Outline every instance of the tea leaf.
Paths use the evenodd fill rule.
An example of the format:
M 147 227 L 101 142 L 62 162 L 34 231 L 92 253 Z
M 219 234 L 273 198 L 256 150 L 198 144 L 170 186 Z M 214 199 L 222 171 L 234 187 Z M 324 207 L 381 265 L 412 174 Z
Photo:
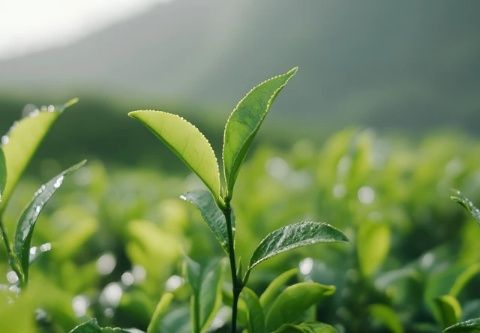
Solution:
M 161 298 L 152 316 L 152 318 L 148 326 L 147 331 L 146 333 L 153 333 L 160 332 L 161 330 L 161 322 L 163 318 L 166 314 L 171 303 L 174 297 L 175 296 L 171 293 L 165 293 Z
M 369 312 L 371 316 L 382 323 L 393 333 L 402 333 L 404 332 L 401 321 L 397 313 L 393 309 L 386 305 L 380 304 L 373 304 L 368 307 Z
M 22 269 L 23 277 L 23 283 L 27 283 L 28 279 L 29 262 L 30 246 L 35 224 L 43 208 L 56 191 L 60 188 L 66 175 L 78 169 L 84 165 L 87 161 L 83 161 L 65 170 L 53 178 L 47 183 L 41 186 L 39 190 L 35 194 L 31 202 L 24 211 L 21 216 L 16 229 L 14 243 L 14 251 Z
M 456 298 L 450 295 L 443 295 L 435 299 L 436 312 L 439 319 L 443 328 L 448 327 L 456 323 L 460 319 L 461 315 L 461 307 L 459 303 Z
M 70 333 L 129 333 L 134 331 L 132 330 L 128 330 L 117 328 L 109 328 L 111 327 L 102 328 L 99 326 L 96 319 L 92 319 L 88 321 L 77 326 L 70 331 Z
M 249 148 L 264 119 L 277 95 L 285 86 L 290 78 L 297 72 L 298 68 L 296 67 L 283 74 L 274 77 L 261 83 L 248 92 L 237 105 L 234 109 L 227 122 L 224 134 L 223 155 L 224 173 L 227 186 L 227 195 L 231 196 L 241 163 L 244 159 Z
M 318 284 L 313 282 L 302 282 L 288 287 L 279 295 L 266 315 L 266 323 L 267 331 L 273 331 L 284 324 L 292 324 L 302 319 L 304 314 L 309 308 L 317 303 L 324 297 L 332 295 L 335 291 L 335 286 Z
M 196 332 L 205 332 L 209 327 L 221 305 L 221 295 L 222 273 L 223 265 L 217 260 L 212 260 L 208 265 L 202 266 L 191 259 L 187 257 L 186 262 L 186 272 L 187 280 L 191 286 L 193 291 L 192 306 L 192 322 Z
M 227 227 L 225 216 L 218 206 L 211 194 L 207 191 L 191 191 L 181 196 L 182 199 L 195 205 L 200 211 L 203 218 L 218 241 L 223 249 L 228 254 L 229 252 Z
M 0 212 L 4 209 L 12 193 L 15 186 L 41 142 L 53 124 L 64 110 L 69 106 L 75 104 L 77 100 L 73 99 L 60 107 L 54 107 L 48 108 L 44 111 L 33 112 L 28 116 L 15 123 L 11 128 L 7 134 L 2 137 L 2 147 L 5 160 L 6 174 L 7 176 L 0 205 Z
M 358 232 L 357 247 L 358 258 L 361 270 L 364 275 L 368 277 L 374 274 L 383 262 L 387 255 L 390 247 L 390 230 L 388 224 L 365 221 L 364 223 L 360 224 Z
M 306 222 L 302 222 L 280 228 L 266 236 L 261 242 L 251 257 L 249 269 L 251 269 L 263 261 L 278 254 L 300 247 L 317 243 L 334 242 L 348 242 L 347 238 L 342 232 L 330 225 L 325 223 Z
M 289 324 L 281 326 L 278 330 L 274 331 L 274 333 L 337 333 L 338 331 L 333 327 L 329 325 L 321 323 L 300 323 L 302 324 L 295 325 Z
M 457 333 L 476 333 L 480 332 L 480 318 L 474 318 L 476 319 L 472 319 L 455 324 L 446 328 L 443 332 L 448 333 L 454 332 Z
M 161 140 L 194 172 L 195 172 L 215 196 L 216 200 L 220 200 L 220 177 L 218 164 L 213 150 L 210 144 L 206 138 L 195 126 L 179 116 L 167 112 L 148 110 L 130 111 L 129 116 L 138 120 L 151 131 Z
M 480 210 L 473 204 L 471 200 L 466 197 L 463 193 L 459 191 L 455 191 L 455 194 L 451 195 L 450 198 L 464 207 L 472 216 L 479 224 L 480 222 Z
M 264 312 L 259 299 L 257 295 L 250 289 L 245 287 L 242 291 L 241 295 L 241 299 L 246 303 L 247 312 L 248 328 L 249 333 L 265 333 L 265 321 Z
M 281 274 L 272 281 L 265 290 L 260 297 L 260 302 L 264 309 L 267 311 L 278 295 L 279 295 L 286 285 L 288 281 L 298 274 L 298 269 L 294 268 L 285 272 Z

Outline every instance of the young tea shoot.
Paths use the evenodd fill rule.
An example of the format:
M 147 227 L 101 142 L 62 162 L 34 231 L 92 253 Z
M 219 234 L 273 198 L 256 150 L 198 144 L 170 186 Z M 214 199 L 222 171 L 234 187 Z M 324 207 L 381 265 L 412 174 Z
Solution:
M 346 242 L 348 238 L 341 232 L 329 224 L 306 221 L 286 226 L 274 231 L 265 237 L 254 251 L 246 270 L 243 272 L 235 252 L 235 216 L 231 202 L 234 195 L 235 184 L 242 164 L 254 138 L 277 96 L 297 72 L 297 68 L 293 68 L 287 72 L 267 80 L 254 87 L 240 100 L 228 119 L 225 127 L 222 154 L 222 180 L 220 176 L 220 169 L 215 153 L 206 137 L 193 125 L 179 116 L 167 112 L 151 110 L 141 110 L 130 112 L 129 116 L 140 121 L 171 150 L 203 181 L 209 191 L 194 191 L 182 195 L 183 199 L 195 205 L 229 259 L 232 284 L 232 301 L 231 332 L 237 332 L 237 315 L 240 296 L 243 290 L 243 299 L 252 309 L 259 308 L 260 302 L 252 291 L 246 288 L 247 281 L 253 268 L 262 262 L 281 253 L 303 246 L 319 243 L 332 242 Z M 307 282 L 287 288 L 280 298 L 276 300 L 267 316 L 262 319 L 251 315 L 255 320 L 250 320 L 250 332 L 263 332 L 264 326 L 269 331 L 275 331 L 280 325 L 277 311 L 284 308 L 284 303 L 301 311 L 309 307 L 317 300 L 319 295 L 327 295 L 333 292 L 333 288 Z M 198 321 L 192 326 L 195 333 L 205 331 Z M 296 331 L 305 331 L 311 328 L 296 327 Z M 282 332 L 293 331 L 287 327 Z

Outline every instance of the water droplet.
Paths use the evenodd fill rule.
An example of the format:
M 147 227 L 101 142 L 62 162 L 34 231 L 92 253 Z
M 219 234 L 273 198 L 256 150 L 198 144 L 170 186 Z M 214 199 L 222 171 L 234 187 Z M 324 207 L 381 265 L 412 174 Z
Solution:
M 72 307 L 76 316 L 78 317 L 82 317 L 86 315 L 90 302 L 87 296 L 83 295 L 76 295 L 72 300 Z
M 277 179 L 282 180 L 286 177 L 287 177 L 290 171 L 290 168 L 287 162 L 283 159 L 279 157 L 275 157 L 270 159 L 267 163 L 266 167 L 267 171 L 272 177 Z
M 31 112 L 39 111 L 36 105 L 32 104 L 28 104 L 26 105 L 25 105 L 22 111 L 22 117 L 26 117 L 31 115 L 33 113 Z
M 135 265 L 133 268 L 132 273 L 136 282 L 138 283 L 143 281 L 146 277 L 146 272 L 143 266 Z
M 122 283 L 126 286 L 130 286 L 134 284 L 135 282 L 135 281 L 134 277 L 132 273 L 128 271 L 126 271 L 121 275 L 121 279 Z
M 9 271 L 6 276 L 7 280 L 10 284 L 14 284 L 18 282 L 18 280 L 19 280 L 17 275 L 16 272 L 12 271 Z
M 99 299 L 102 304 L 106 306 L 110 306 L 115 307 L 119 304 L 123 293 L 122 287 L 118 283 L 114 282 L 108 284 L 107 285 L 102 291 Z
M 366 186 L 364 186 L 360 188 L 357 193 L 358 199 L 361 203 L 366 204 L 370 204 L 374 202 L 375 198 L 375 192 L 372 187 Z
M 54 112 L 55 111 L 55 107 L 53 105 L 49 105 L 47 108 L 47 111 L 50 112 Z
M 306 258 L 302 260 L 299 265 L 300 272 L 304 275 L 309 275 L 311 272 L 312 271 L 314 262 L 312 258 Z
M 112 318 L 114 315 L 114 311 L 113 309 L 109 307 L 110 308 L 106 308 L 104 311 L 104 315 L 109 318 Z
M 111 253 L 105 253 L 97 260 L 96 265 L 97 271 L 102 275 L 107 275 L 111 273 L 114 269 L 116 265 L 116 260 L 115 256 Z
M 1 144 L 4 145 L 8 144 L 10 139 L 8 135 L 3 135 L 1 138 Z
M 50 243 L 45 243 L 41 245 L 40 245 L 39 249 L 41 253 L 46 252 L 47 252 L 51 250 L 52 248 L 52 244 Z
M 184 279 L 181 277 L 177 275 L 173 275 L 167 279 L 165 286 L 166 290 L 170 292 L 174 291 L 184 284 Z
M 346 194 L 346 190 L 345 185 L 341 184 L 335 184 L 332 190 L 333 195 L 334 197 L 339 199 L 344 197 Z
M 53 184 L 54 188 L 58 189 L 62 184 L 64 179 L 64 176 L 60 176 L 60 177 L 56 179 L 55 183 Z
M 38 205 L 34 207 L 34 210 L 36 214 L 39 214 L 42 208 L 42 206 Z

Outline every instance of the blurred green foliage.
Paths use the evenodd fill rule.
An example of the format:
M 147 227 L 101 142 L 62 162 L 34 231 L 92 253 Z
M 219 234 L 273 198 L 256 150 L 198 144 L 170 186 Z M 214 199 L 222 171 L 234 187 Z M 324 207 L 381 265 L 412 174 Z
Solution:
M 418 141 L 380 137 L 370 130 L 349 129 L 336 133 L 321 144 L 301 140 L 287 150 L 263 147 L 255 150 L 240 173 L 234 200 L 238 224 L 237 250 L 242 258 L 249 258 L 249 251 L 271 230 L 298 220 L 299 216 L 329 223 L 345 231 L 352 243 L 347 245 L 316 246 L 282 255 L 258 267 L 249 284 L 259 295 L 272 279 L 288 269 L 298 267 L 300 272 L 289 279 L 335 285 L 337 292 L 317 306 L 316 319 L 349 332 L 439 332 L 445 325 L 436 300 L 455 298 L 461 307 L 460 320 L 480 316 L 479 268 L 480 256 L 480 227 L 448 197 L 452 188 L 460 188 L 474 202 L 480 202 L 480 144 L 466 137 L 447 135 L 432 135 Z M 143 167 L 134 168 L 112 167 L 97 160 L 73 174 L 62 190 L 45 209 L 38 223 L 32 246 L 51 243 L 52 251 L 40 255 L 31 268 L 31 287 L 19 297 L 10 294 L 5 253 L 0 253 L 0 272 L 1 276 L 0 327 L 2 332 L 34 332 L 34 319 L 41 323 L 40 332 L 64 332 L 91 317 L 96 317 L 102 326 L 134 327 L 145 330 L 161 296 L 168 291 L 173 294 L 173 315 L 164 318 L 164 324 L 173 327 L 188 318 L 188 295 L 183 276 L 183 255 L 187 254 L 197 261 L 204 262 L 222 251 L 194 208 L 177 198 L 178 194 L 203 187 L 195 176 L 177 177 L 159 168 Z M 10 233 L 14 228 L 13 222 L 40 183 L 35 177 L 21 182 L 5 215 L 5 222 Z M 58 170 L 57 164 L 48 159 L 37 162 L 37 168 L 51 176 Z M 223 326 L 216 321 L 219 333 Z

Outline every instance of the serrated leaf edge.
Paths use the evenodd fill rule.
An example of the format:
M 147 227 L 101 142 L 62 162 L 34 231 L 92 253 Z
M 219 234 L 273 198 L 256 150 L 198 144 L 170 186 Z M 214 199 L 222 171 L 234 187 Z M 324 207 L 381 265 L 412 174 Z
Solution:
M 215 196 L 217 201 L 220 199 L 221 193 L 222 188 L 220 180 L 220 171 L 218 160 L 211 144 L 204 134 L 193 124 L 181 116 L 171 113 L 159 110 L 147 109 L 145 110 L 135 110 L 128 113 L 129 117 L 136 119 L 140 121 L 158 138 L 192 171 L 196 174 Z M 203 138 L 207 144 L 211 152 L 214 157 L 215 163 L 217 167 L 216 174 L 218 178 L 218 184 L 219 188 L 215 189 L 211 188 L 207 183 L 193 168 L 168 142 L 159 135 L 157 135 L 153 128 L 146 123 L 142 121 L 134 115 L 141 113 L 146 113 L 148 112 L 157 112 L 167 114 L 177 118 L 187 124 L 193 127 Z
M 264 257 L 260 260 L 254 262 L 254 263 L 250 262 L 248 270 L 250 270 L 262 262 L 275 256 L 291 250 L 300 247 L 317 244 L 318 243 L 328 243 L 345 242 L 349 241 L 342 231 L 335 227 L 327 223 L 318 222 L 312 221 L 305 221 L 298 223 L 290 224 L 275 230 L 270 233 L 262 239 L 252 255 L 252 259 L 256 251 L 261 245 L 265 241 L 268 239 L 271 234 L 277 231 L 292 225 L 312 224 L 316 224 L 332 228 L 333 229 L 343 235 L 344 239 L 340 240 L 311 241 L 303 241 L 298 243 L 292 244 L 283 248 L 282 251 L 278 251 Z

